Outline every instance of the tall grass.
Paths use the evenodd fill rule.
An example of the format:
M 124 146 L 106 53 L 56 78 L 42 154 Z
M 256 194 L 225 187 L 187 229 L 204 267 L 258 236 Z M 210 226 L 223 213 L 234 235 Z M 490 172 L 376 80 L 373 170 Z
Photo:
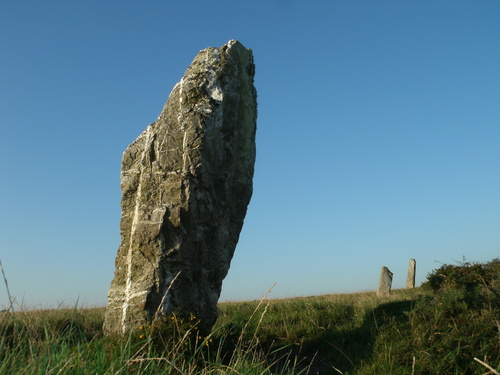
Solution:
M 104 307 L 94 309 L 69 309 L 10 312 L 0 313 L 0 374 L 202 374 L 223 373 L 246 374 L 270 374 L 272 368 L 281 367 L 283 373 L 297 374 L 305 371 L 307 366 L 298 367 L 297 359 L 284 349 L 273 347 L 271 351 L 261 345 L 256 337 L 248 339 L 242 335 L 235 339 L 220 327 L 207 337 L 199 337 L 195 322 L 191 326 L 174 316 L 166 321 L 160 320 L 152 326 L 142 327 L 136 332 L 132 332 L 126 337 L 103 337 L 102 326 L 104 319 Z M 254 311 L 254 317 L 261 319 L 263 315 L 261 311 Z
M 268 301 L 267 312 L 261 320 L 247 321 L 249 314 L 255 307 L 257 302 L 224 303 L 220 305 L 221 317 L 216 327 L 222 327 L 225 332 L 240 332 L 242 326 L 247 325 L 247 329 L 244 334 L 246 339 L 256 338 L 261 345 L 268 348 L 277 348 L 286 346 L 296 357 L 301 359 L 303 364 L 307 364 L 312 373 L 335 373 L 334 368 L 349 372 L 362 368 L 372 356 L 378 326 L 382 326 L 395 319 L 400 319 L 404 312 L 410 310 L 418 298 L 427 292 L 416 289 L 410 290 L 395 290 L 391 296 L 380 298 L 374 292 L 294 298 Z
M 225 351 L 223 340 L 216 341 L 210 337 L 195 342 L 186 334 L 171 340 L 164 341 L 164 347 L 160 349 L 150 335 L 142 337 L 132 334 L 122 339 L 105 339 L 100 331 L 95 331 L 94 324 L 86 319 L 84 315 L 99 315 L 98 321 L 102 324 L 103 315 L 101 310 L 75 313 L 68 311 L 51 312 L 55 318 L 45 320 L 43 316 L 46 312 L 33 312 L 7 317 L 3 316 L 1 324 L 2 331 L 0 361 L 0 374 L 185 374 L 206 374 L 215 372 L 257 374 L 267 374 L 272 364 L 267 362 L 267 355 L 252 342 L 247 342 L 231 351 L 232 355 Z
M 362 293 L 346 295 L 333 295 L 277 300 L 229 303 L 220 303 L 220 317 L 211 336 L 202 338 L 192 335 L 197 330 L 175 322 L 170 328 L 170 335 L 161 335 L 166 331 L 166 327 L 148 327 L 123 339 L 103 337 L 102 328 L 104 309 L 70 309 L 27 311 L 0 314 L 0 374 L 36 374 L 41 373 L 88 374 L 204 374 L 215 373 L 254 374 L 279 373 L 283 374 L 314 373 L 332 373 L 333 367 L 352 370 L 361 366 L 372 350 L 374 339 L 374 327 L 384 319 L 376 309 L 385 304 L 410 304 L 421 294 L 417 291 L 396 291 L 393 296 L 381 299 L 373 293 Z
M 396 290 L 388 297 L 379 297 L 373 292 L 305 297 L 286 299 L 223 303 L 219 305 L 220 315 L 212 334 L 200 338 L 195 317 L 184 320 L 174 315 L 123 337 L 103 337 L 104 308 L 86 309 L 67 309 L 6 312 L 0 313 L 0 374 L 283 374 L 476 374 L 495 373 L 500 366 L 500 262 L 469 268 L 465 265 L 437 270 L 427 279 L 444 278 L 433 287 Z M 465 276 L 467 284 L 458 280 Z

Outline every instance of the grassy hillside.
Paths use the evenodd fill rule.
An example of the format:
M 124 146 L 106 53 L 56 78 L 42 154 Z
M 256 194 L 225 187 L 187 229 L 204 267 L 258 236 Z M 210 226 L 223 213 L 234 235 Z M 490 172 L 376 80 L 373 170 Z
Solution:
M 104 317 L 104 309 L 68 309 L 0 313 L 0 374 L 194 374 L 230 373 L 239 374 L 317 374 L 486 374 L 490 365 L 495 372 L 500 366 L 500 261 L 496 260 L 484 265 L 444 266 L 430 275 L 425 287 L 411 290 L 395 290 L 390 297 L 377 297 L 374 292 L 246 302 L 220 303 L 220 317 L 210 337 L 199 337 L 196 327 L 196 317 L 171 316 L 164 321 L 147 326 L 123 339 L 103 338 L 101 329 Z

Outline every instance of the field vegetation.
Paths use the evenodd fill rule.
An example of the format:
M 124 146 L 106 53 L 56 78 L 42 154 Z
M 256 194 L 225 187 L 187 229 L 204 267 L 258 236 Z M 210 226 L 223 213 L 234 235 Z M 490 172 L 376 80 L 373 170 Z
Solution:
M 395 290 L 388 297 L 379 297 L 373 292 L 318 296 L 272 300 L 265 298 L 259 301 L 220 303 L 220 318 L 210 336 L 199 336 L 196 317 L 173 315 L 143 327 L 124 338 L 103 337 L 104 308 L 80 308 L 32 311 L 7 311 L 0 313 L 0 374 L 303 374 L 497 374 L 500 367 L 500 259 L 485 264 L 467 263 L 443 266 L 429 274 L 427 280 L 420 288 Z

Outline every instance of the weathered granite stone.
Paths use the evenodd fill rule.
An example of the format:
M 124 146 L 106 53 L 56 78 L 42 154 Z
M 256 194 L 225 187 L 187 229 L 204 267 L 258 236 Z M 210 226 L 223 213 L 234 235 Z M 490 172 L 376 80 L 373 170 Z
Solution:
M 201 330 L 209 331 L 218 317 L 217 304 L 223 280 L 227 274 L 251 196 L 255 157 L 255 140 L 257 109 L 256 92 L 253 84 L 254 68 L 252 52 L 237 41 L 232 40 L 218 49 L 211 47 L 199 52 L 179 83 L 174 87 L 160 116 L 125 150 L 122 158 L 121 181 L 122 196 L 121 241 L 117 254 L 115 274 L 108 295 L 109 301 L 105 316 L 104 331 L 108 334 L 117 333 L 122 334 L 142 324 L 152 321 L 157 315 L 173 313 L 193 314 L 201 320 Z
M 393 273 L 386 267 L 384 265 L 381 270 L 380 278 L 377 293 L 377 295 L 390 295 L 392 284 Z
M 406 284 L 406 288 L 415 288 L 415 281 L 416 267 L 416 263 L 415 259 L 410 259 Z

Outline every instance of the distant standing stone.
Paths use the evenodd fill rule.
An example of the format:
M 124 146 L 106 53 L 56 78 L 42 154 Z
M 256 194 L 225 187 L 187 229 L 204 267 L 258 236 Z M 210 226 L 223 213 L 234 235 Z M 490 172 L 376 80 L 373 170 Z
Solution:
M 377 295 L 390 295 L 392 284 L 393 273 L 386 267 L 384 265 L 381 270 L 380 278 L 377 293 Z
M 257 110 L 256 91 L 253 82 L 255 69 L 252 52 L 237 41 L 232 40 L 218 49 L 211 47 L 199 52 L 179 83 L 175 85 L 160 115 L 125 151 L 122 158 L 121 179 L 122 200 L 121 241 L 117 254 L 115 275 L 108 293 L 109 301 L 105 317 L 104 330 L 106 334 L 123 334 L 141 325 L 152 321 L 158 315 L 176 312 L 187 315 L 192 314 L 201 320 L 201 331 L 209 332 L 218 317 L 217 304 L 223 280 L 228 272 L 251 196 L 255 157 L 255 141 Z
M 406 288 L 415 288 L 415 281 L 416 267 L 416 263 L 415 259 L 410 259 L 409 267 L 408 270 L 408 274 L 406 284 Z

